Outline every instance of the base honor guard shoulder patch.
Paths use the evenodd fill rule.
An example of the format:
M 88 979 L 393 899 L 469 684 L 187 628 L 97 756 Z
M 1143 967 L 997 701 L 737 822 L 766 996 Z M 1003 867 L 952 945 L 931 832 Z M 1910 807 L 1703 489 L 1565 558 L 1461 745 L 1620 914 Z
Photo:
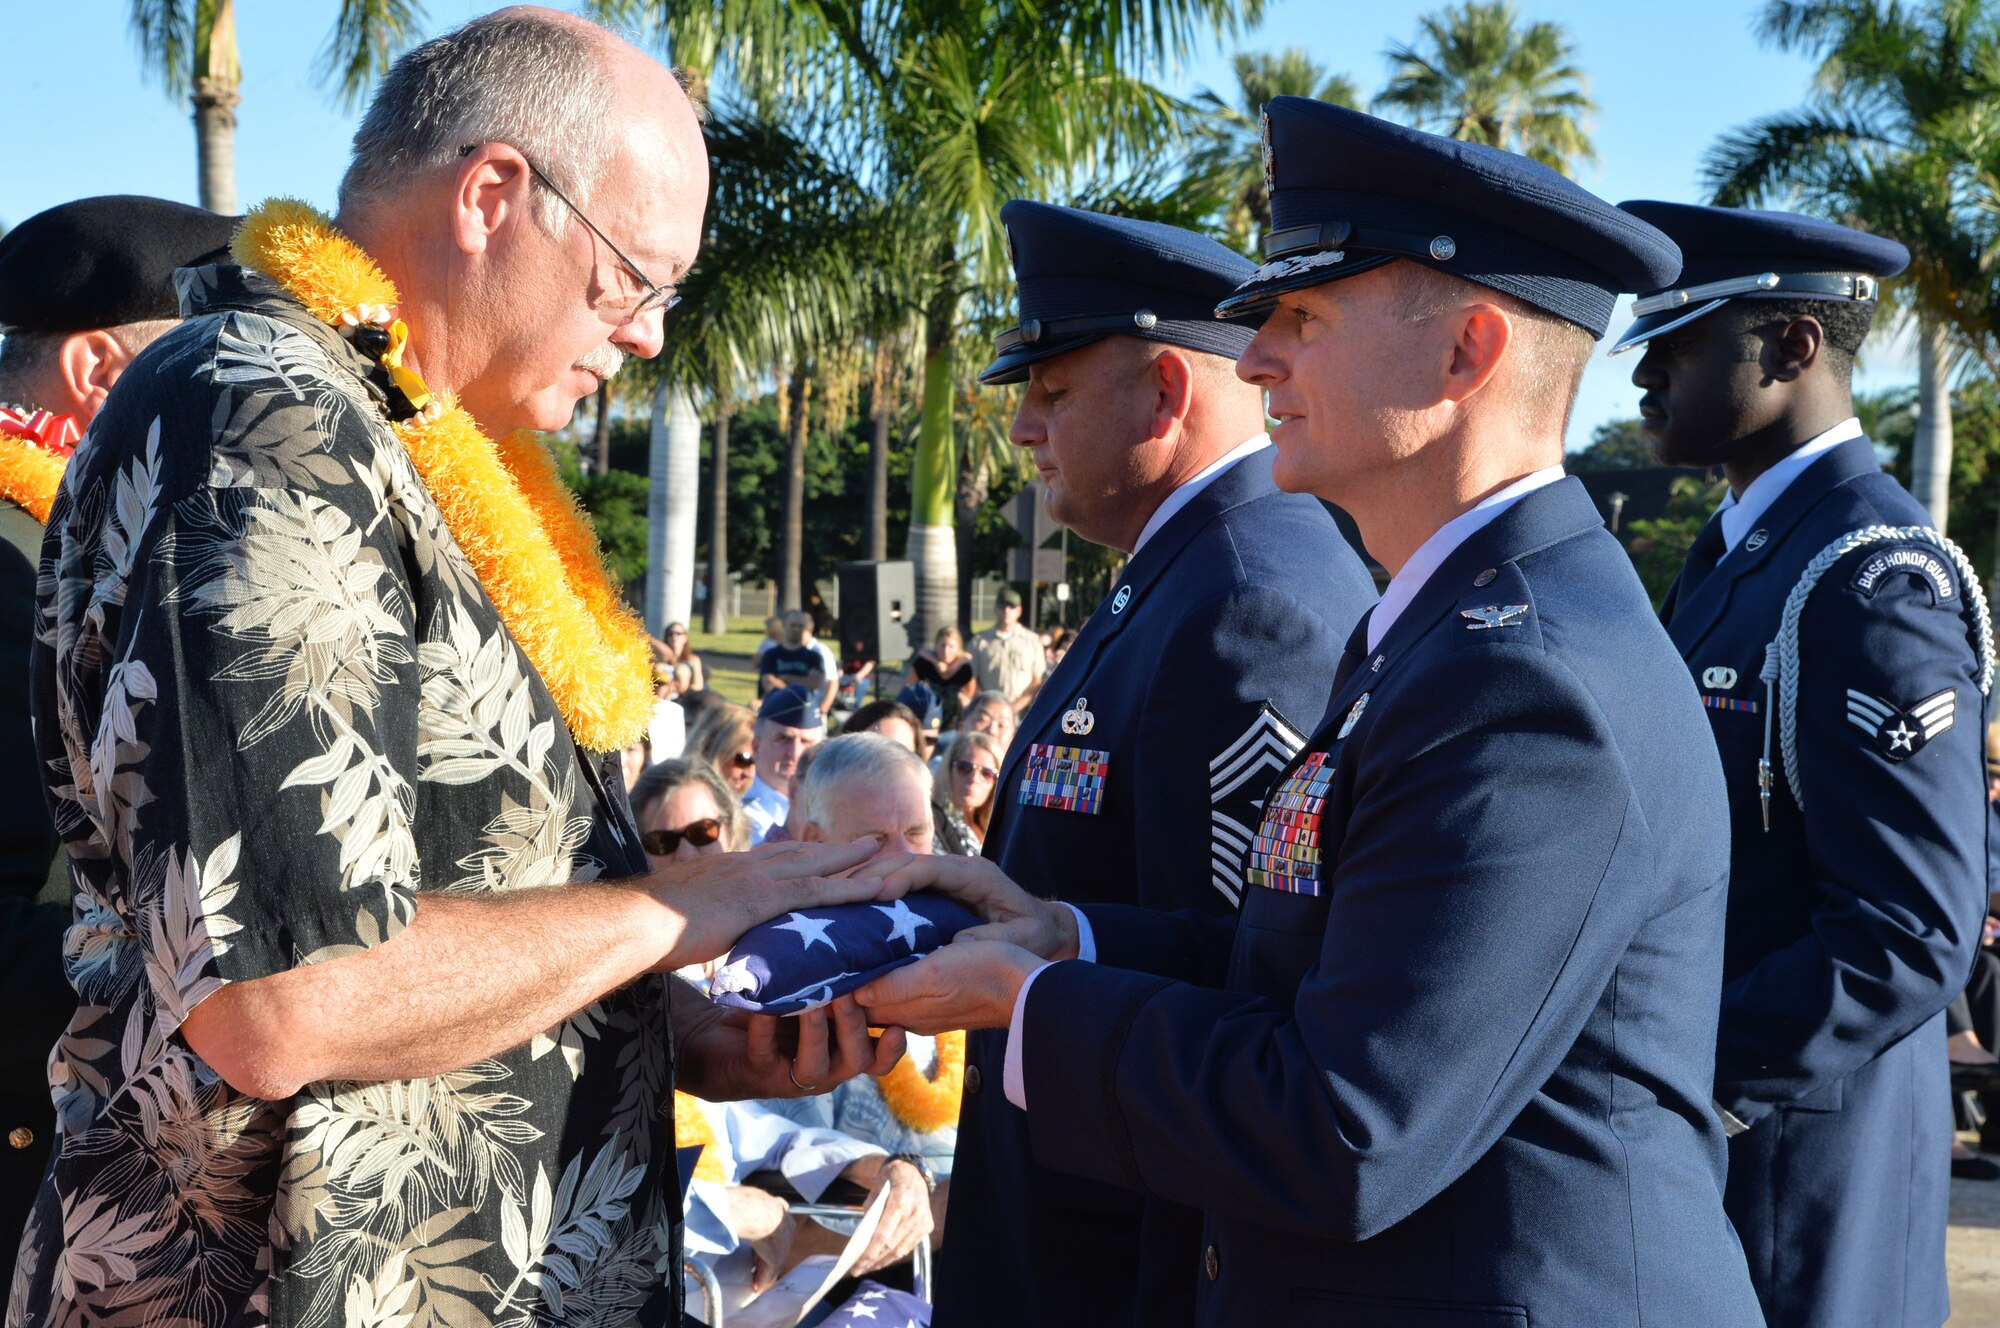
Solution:
M 1249 885 L 1318 897 L 1322 892 L 1322 833 L 1325 799 L 1335 771 L 1325 752 L 1313 752 L 1283 780 L 1266 802 L 1263 819 L 1246 860 L 1246 880 Z
M 1878 753 L 1888 760 L 1900 762 L 1913 756 L 1935 738 L 1955 726 L 1956 691 L 1948 687 L 1905 708 L 1853 689 L 1846 691 L 1848 721 L 1870 736 Z
M 1898 574 L 1908 575 L 1932 590 L 1934 602 L 1941 603 L 1954 599 L 1956 584 L 1952 571 L 1943 555 L 1935 549 L 1920 545 L 1895 545 L 1873 551 L 1859 562 L 1849 580 L 1849 588 L 1872 598 L 1885 581 Z
M 1101 750 L 1039 743 L 1030 746 L 1024 763 L 1019 795 L 1019 804 L 1093 815 L 1101 810 L 1108 771 L 1109 753 Z

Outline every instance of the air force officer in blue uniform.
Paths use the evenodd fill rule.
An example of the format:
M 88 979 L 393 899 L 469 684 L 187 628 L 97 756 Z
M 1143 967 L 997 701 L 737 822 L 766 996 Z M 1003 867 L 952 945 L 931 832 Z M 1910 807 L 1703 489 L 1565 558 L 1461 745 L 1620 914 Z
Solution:
M 1019 288 L 1021 325 L 1004 335 L 985 383 L 1026 383 L 1010 435 L 1038 465 L 1050 514 L 1081 537 L 1127 552 L 1131 561 L 1028 710 L 1003 765 L 984 854 L 1017 880 L 1064 880 L 1069 899 L 1232 916 L 1239 902 L 1241 868 L 1268 784 L 1320 719 L 1342 643 L 1375 596 L 1374 583 L 1320 502 L 1275 487 L 1261 392 L 1237 377 L 1234 363 L 1255 329 L 1211 312 L 1254 268 L 1216 242 L 1169 226 L 1019 200 L 1002 209 Z M 954 1204 L 941 1267 L 939 1323 L 1014 1328 L 1065 1324 L 1159 1328 L 1190 1319 L 1201 1218 L 1193 1209 L 1143 1201 L 1132 1191 L 1036 1165 L 1024 1115 L 1001 1097 L 1004 1035 L 975 1034 L 953 1168 Z
M 1669 289 L 1648 290 L 1620 346 L 1647 346 L 1633 374 L 1648 435 L 1666 463 L 1723 467 L 1731 492 L 1699 538 L 1663 609 L 1666 624 L 1700 689 L 1730 792 L 1732 876 L 1715 1098 L 1732 1130 L 1727 1198 L 1761 1301 L 1773 1328 L 1935 1328 L 1949 1315 L 1944 1254 L 1952 1129 L 1942 1010 L 1967 982 L 1985 909 L 1988 822 L 1982 761 L 1990 664 L 1989 630 L 1977 578 L 1920 507 L 1880 466 L 1849 400 L 1852 357 L 1870 328 L 1878 281 L 1902 271 L 1909 257 L 1898 243 L 1802 216 L 1637 201 L 1623 206 L 1679 241 L 1687 267 Z
M 1724 1133 L 1711 1101 L 1728 873 L 1726 790 L 1695 690 L 1624 553 L 1559 460 L 1574 389 L 1621 292 L 1671 283 L 1680 255 L 1665 235 L 1528 160 L 1298 98 L 1276 98 L 1266 113 L 1274 224 L 1261 267 L 1223 310 L 1271 307 L 1238 371 L 1270 392 L 1278 485 L 1343 503 L 1393 579 L 1342 657 L 1326 718 L 1268 795 L 1244 871 L 1236 926 L 1115 906 L 1067 907 L 1037 899 L 977 861 L 881 863 L 894 884 L 939 880 L 993 922 L 858 993 L 873 1018 L 917 1027 L 1009 1025 L 1009 1095 L 1023 1102 L 1038 1160 L 1205 1209 L 1195 1305 L 1200 1323 L 1410 1328 L 1683 1325 L 1742 1328 L 1762 1322 L 1739 1247 L 1723 1213 Z M 1088 864 L 1053 864 L 1030 888 L 1061 896 L 1089 878 Z

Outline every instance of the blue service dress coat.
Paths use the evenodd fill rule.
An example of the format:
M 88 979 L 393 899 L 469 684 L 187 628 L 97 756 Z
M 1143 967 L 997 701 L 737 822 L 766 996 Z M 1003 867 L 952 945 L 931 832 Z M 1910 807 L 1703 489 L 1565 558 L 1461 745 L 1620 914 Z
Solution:
M 1275 488 L 1267 449 L 1226 469 L 1160 528 L 1131 561 L 1118 588 L 1090 619 L 1025 716 L 1002 770 L 984 853 L 1029 888 L 1060 885 L 1063 898 L 1232 916 L 1237 908 L 1241 864 L 1272 778 L 1320 718 L 1344 640 L 1376 594 L 1361 561 L 1318 501 Z M 1200 1215 L 1114 1186 L 1034 1165 L 1024 1116 L 1002 1096 L 1004 1031 L 973 1036 L 954 1167 L 952 1213 L 940 1263 L 939 1327 L 1144 1324 L 1149 1328 L 1189 1320 Z M 1046 747 L 1069 747 L 1104 756 L 1101 790 L 1085 786 L 1089 773 L 1050 770 Z M 1083 704 L 1091 718 L 1087 733 L 1064 733 L 1064 721 Z
M 1346 1328 L 1636 1328 L 1637 1324 L 1743 1328 L 1763 1323 L 1723 1206 L 1725 1140 L 1710 1098 L 1728 872 L 1725 789 L 1693 688 L 1630 565 L 1579 482 L 1568 478 L 1522 497 L 1444 559 L 1371 655 L 1346 657 L 1325 721 L 1268 796 L 1234 933 L 1195 917 L 1088 906 L 1100 963 L 1061 962 L 1040 972 L 1026 1002 L 1023 1062 L 1032 1143 L 1041 1162 L 1205 1208 L 1207 1229 L 1196 1272 L 1200 1324 L 1338 1324 Z
M 1809 562 L 1845 533 L 1869 526 L 1930 526 L 1926 512 L 1879 467 L 1871 442 L 1858 438 L 1827 452 L 1798 475 L 1733 552 L 1715 563 L 1720 524 L 1711 521 L 1662 614 L 1701 691 L 1729 789 L 1732 878 L 1716 1077 L 1716 1102 L 1750 1127 L 1731 1140 L 1728 1203 L 1770 1324 L 1838 1328 L 1936 1328 L 1949 1314 L 1944 1254 L 1952 1122 L 1941 1012 L 1968 981 L 1985 909 L 1988 815 L 1982 762 L 1985 715 L 1971 610 L 1953 560 L 1925 542 L 1901 541 L 1860 547 L 1825 571 L 1801 615 L 1797 745 L 1805 809 L 1780 777 L 1765 831 L 1757 778 L 1769 701 L 1758 675 L 1787 599 Z

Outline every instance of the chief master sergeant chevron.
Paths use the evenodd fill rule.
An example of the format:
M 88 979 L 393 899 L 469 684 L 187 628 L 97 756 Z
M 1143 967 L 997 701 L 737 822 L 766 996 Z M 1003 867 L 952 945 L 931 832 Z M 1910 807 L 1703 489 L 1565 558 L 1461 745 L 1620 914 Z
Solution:
M 1723 466 L 1732 492 L 1698 539 L 1663 610 L 1669 632 L 1699 684 L 1730 791 L 1732 875 L 1715 1093 L 1732 1131 L 1726 1202 L 1772 1328 L 1936 1328 L 1949 1314 L 1944 1252 L 1952 1129 L 1942 1010 L 1964 988 L 1982 932 L 1988 825 L 1982 758 L 1991 663 L 1990 628 L 1977 578 L 1916 502 L 1882 471 L 1854 413 L 1848 386 L 1854 355 L 1870 327 L 1878 284 L 1909 262 L 1902 244 L 1801 215 L 1634 201 L 1623 206 L 1677 240 L 1687 265 L 1670 289 L 1649 289 L 1619 347 L 1648 346 L 1633 374 L 1648 434 L 1666 463 Z
M 1020 880 L 1068 878 L 1069 899 L 1228 916 L 1237 910 L 1240 866 L 1271 780 L 1320 718 L 1343 639 L 1376 596 L 1371 579 L 1320 503 L 1275 487 L 1261 391 L 1238 378 L 1234 364 L 1255 328 L 1212 317 L 1213 307 L 1255 269 L 1215 241 L 1166 225 L 1017 200 L 1004 207 L 1022 317 L 981 379 L 990 384 L 1027 382 L 1010 433 L 1040 469 L 1051 514 L 1081 536 L 1132 555 L 1123 576 L 1077 638 L 1025 717 L 1002 770 L 984 854 Z M 940 1270 L 939 1323 L 957 1326 L 1122 1325 L 1167 1328 L 1190 1317 L 1200 1214 L 1125 1190 L 1034 1165 L 1025 1116 L 1000 1096 L 1005 1038 L 991 1031 L 973 1036 L 953 1174 L 954 1204 Z
M 1266 799 L 1236 926 L 1106 904 L 1073 909 L 1033 897 L 984 862 L 906 859 L 865 869 L 897 887 L 936 880 L 992 922 L 856 993 L 874 1021 L 916 1028 L 1009 1026 L 1007 1095 L 1023 1106 L 1038 1162 L 1204 1208 L 1207 1230 L 1194 1270 L 1200 1324 L 1339 1324 L 1347 1328 L 1746 1328 L 1763 1322 L 1722 1198 L 1726 1142 L 1711 1101 L 1728 873 L 1726 789 L 1695 691 L 1626 557 L 1559 458 L 1576 384 L 1620 292 L 1669 284 L 1681 259 L 1665 235 L 1531 161 L 1297 98 L 1276 98 L 1267 111 L 1274 225 L 1263 266 L 1222 311 L 1274 306 L 1238 371 L 1270 392 L 1278 484 L 1343 503 L 1393 580 L 1342 658 L 1326 719 Z M 1091 874 L 1076 863 L 1022 884 L 1061 895 Z

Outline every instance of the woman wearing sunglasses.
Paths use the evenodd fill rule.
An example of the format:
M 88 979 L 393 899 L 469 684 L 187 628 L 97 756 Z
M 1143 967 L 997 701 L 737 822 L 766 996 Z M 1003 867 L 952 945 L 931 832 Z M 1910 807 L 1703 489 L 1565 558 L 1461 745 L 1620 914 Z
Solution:
M 656 867 L 669 860 L 736 851 L 747 843 L 747 821 L 734 793 L 707 761 L 676 757 L 648 767 L 631 790 L 630 799 L 646 853 Z
M 755 760 L 753 752 L 754 714 L 748 708 L 731 704 L 705 710 L 689 732 L 686 751 L 702 758 L 720 775 L 730 791 L 739 798 L 748 791 L 755 777 Z M 739 847 L 748 847 L 747 838 Z
M 980 854 L 995 803 L 997 782 L 1003 749 L 989 734 L 976 730 L 961 731 L 949 752 L 943 798 L 938 809 L 944 814 L 939 825 L 939 850 L 973 857 Z

